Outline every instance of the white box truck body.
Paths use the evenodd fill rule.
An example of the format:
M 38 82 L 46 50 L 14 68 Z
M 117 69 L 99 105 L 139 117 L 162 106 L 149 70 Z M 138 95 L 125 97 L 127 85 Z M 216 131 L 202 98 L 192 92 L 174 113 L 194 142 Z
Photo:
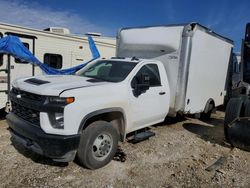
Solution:
M 231 51 L 233 46 L 231 41 L 218 35 L 198 24 L 180 25 L 122 29 L 118 34 L 117 53 L 118 57 L 98 60 L 87 65 L 75 75 L 67 76 L 40 76 L 19 79 L 13 82 L 13 88 L 10 94 L 12 106 L 12 112 L 8 114 L 7 119 L 13 137 L 28 148 L 36 152 L 52 158 L 58 161 L 72 161 L 76 155 L 83 166 L 93 169 L 99 168 L 107 164 L 113 157 L 117 148 L 118 141 L 125 141 L 127 134 L 163 121 L 167 115 L 174 116 L 178 113 L 186 114 L 203 112 L 208 115 L 214 107 L 222 104 L 225 93 L 225 87 L 227 71 Z
M 181 112 L 185 114 L 189 113 L 193 114 L 203 112 L 207 104 L 213 101 L 214 107 L 223 104 L 225 93 L 226 95 L 226 79 L 230 56 L 233 45 L 231 40 L 225 38 L 198 24 L 192 24 L 190 25 L 181 25 L 148 27 L 138 28 L 126 28 L 121 30 L 118 35 L 117 44 L 117 49 L 116 53 L 117 57 L 134 57 L 148 59 L 156 59 L 162 62 L 167 73 L 170 89 L 170 94 L 171 98 L 169 115 L 174 116 L 177 112 Z

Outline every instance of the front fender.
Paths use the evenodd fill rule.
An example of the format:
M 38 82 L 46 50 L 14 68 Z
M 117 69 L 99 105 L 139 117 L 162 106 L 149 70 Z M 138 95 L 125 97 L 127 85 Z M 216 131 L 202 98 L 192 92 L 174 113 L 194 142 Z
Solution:
M 111 108 L 107 108 L 94 111 L 86 115 L 82 120 L 80 126 L 78 130 L 78 133 L 81 133 L 81 130 L 85 127 L 87 120 L 94 117 L 102 114 L 114 112 L 118 112 L 122 113 L 123 118 L 124 122 L 124 126 L 126 127 L 126 117 L 125 113 L 123 109 L 119 107 L 113 107 Z
M 100 101 L 95 101 L 95 105 L 88 105 L 81 102 L 79 102 L 73 103 L 65 107 L 64 112 L 64 128 L 69 131 L 69 129 L 72 134 L 78 134 L 80 130 L 82 130 L 83 127 L 87 120 L 92 117 L 98 115 L 105 113 L 112 112 L 120 112 L 123 114 L 125 129 L 126 131 L 127 119 L 126 113 L 127 109 L 125 104 L 124 106 L 123 104 L 118 102 L 108 103 L 105 104 Z M 101 100 L 104 101 L 106 100 Z

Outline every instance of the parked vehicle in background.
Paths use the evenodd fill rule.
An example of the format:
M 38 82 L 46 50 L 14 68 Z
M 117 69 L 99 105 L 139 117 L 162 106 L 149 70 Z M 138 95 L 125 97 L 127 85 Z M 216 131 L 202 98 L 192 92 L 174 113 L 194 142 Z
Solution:
M 0 38 L 9 35 L 17 36 L 30 51 L 41 61 L 53 68 L 58 69 L 62 69 L 72 67 L 83 63 L 91 58 L 91 53 L 89 49 L 87 36 L 79 36 L 71 34 L 69 30 L 65 28 L 51 27 L 44 30 L 40 30 L 13 25 L 2 23 L 0 23 Z M 8 94 L 11 88 L 11 82 L 20 77 L 28 76 L 41 75 L 43 71 L 39 69 L 41 68 L 35 66 L 28 63 L 21 62 L 20 59 L 16 58 L 6 55 L 0 54 L 0 109 L 7 107 L 6 111 L 9 111 L 9 103 Z M 103 37 L 97 33 L 86 33 L 93 37 L 97 47 L 103 57 L 110 57 L 114 56 L 115 52 L 115 46 L 116 42 L 115 38 Z
M 224 126 L 224 130 L 225 136 L 228 142 L 233 146 L 238 147 L 242 149 L 250 151 L 250 129 L 249 125 L 250 121 L 249 122 L 250 116 L 250 102 L 249 98 L 250 88 L 250 23 L 246 24 L 245 37 L 242 41 L 241 56 L 241 63 L 240 70 L 238 74 L 240 79 L 240 81 L 236 90 L 229 85 L 229 90 L 229 101 L 226 108 L 225 115 Z
M 233 44 L 231 40 L 221 36 L 201 25 L 196 23 L 187 24 L 149 27 L 127 28 L 121 29 L 117 37 L 116 58 L 98 60 L 89 64 L 73 76 L 39 76 L 19 79 L 13 82 L 13 88 L 10 93 L 12 112 L 8 114 L 7 118 L 13 138 L 31 150 L 51 158 L 57 161 L 72 161 L 76 155 L 82 165 L 91 169 L 99 168 L 107 164 L 114 157 L 117 147 L 118 141 L 125 141 L 128 133 L 135 132 L 134 139 L 142 139 L 153 135 L 148 132 L 137 132 L 156 123 L 163 122 L 166 116 L 175 116 L 179 114 L 200 114 L 204 117 L 210 117 L 211 113 L 215 107 L 223 104 L 226 88 L 225 88 L 228 69 Z

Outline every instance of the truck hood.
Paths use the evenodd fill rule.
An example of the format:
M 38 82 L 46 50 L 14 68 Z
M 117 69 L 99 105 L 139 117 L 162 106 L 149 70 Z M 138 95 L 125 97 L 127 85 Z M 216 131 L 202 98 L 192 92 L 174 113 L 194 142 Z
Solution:
M 13 87 L 32 93 L 39 94 L 39 95 L 58 96 L 64 91 L 67 90 L 78 88 L 95 86 L 100 85 L 109 84 L 111 83 L 107 82 L 90 78 L 78 76 L 68 75 L 56 75 L 50 76 L 46 75 L 48 76 L 41 76 L 21 78 L 16 80 L 12 83 Z

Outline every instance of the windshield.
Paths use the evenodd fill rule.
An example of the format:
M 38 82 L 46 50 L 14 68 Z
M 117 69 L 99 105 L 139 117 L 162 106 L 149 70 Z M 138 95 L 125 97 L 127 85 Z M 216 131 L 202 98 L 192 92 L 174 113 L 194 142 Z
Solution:
M 115 61 L 111 61 L 101 60 L 103 61 L 98 61 L 98 62 L 94 64 L 89 67 L 84 71 L 79 74 L 79 76 L 83 76 L 85 77 L 92 78 L 104 81 L 113 82 L 119 82 L 124 80 L 136 65 L 136 63 L 132 62 Z

